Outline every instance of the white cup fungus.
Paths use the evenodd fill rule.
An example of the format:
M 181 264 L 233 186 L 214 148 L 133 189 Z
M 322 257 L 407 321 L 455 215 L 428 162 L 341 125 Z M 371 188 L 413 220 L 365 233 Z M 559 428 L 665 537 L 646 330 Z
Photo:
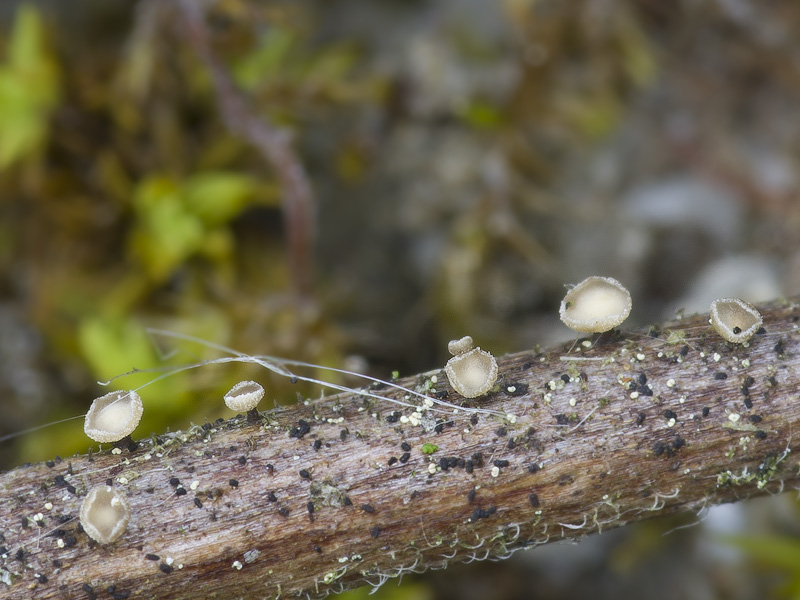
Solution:
M 241 381 L 232 387 L 224 396 L 224 402 L 229 409 L 239 412 L 246 412 L 255 409 L 265 394 L 264 388 L 258 383 L 254 381 Z
M 591 333 L 599 333 L 608 331 L 621 324 L 629 316 L 632 306 L 632 300 L 629 291 L 617 280 L 610 277 L 593 276 L 584 280 L 569 290 L 561 303 L 559 312 L 562 322 L 572 329 L 582 332 Z
M 474 346 L 473 340 L 469 335 L 457 340 L 450 341 L 447 348 L 453 356 L 447 363 L 445 367 L 445 373 L 452 388 L 465 398 L 475 398 L 488 392 L 495 384 L 498 374 L 498 366 L 494 357 L 488 352 Z
M 448 350 L 451 355 L 456 356 L 465 353 L 473 348 L 474 348 L 474 342 L 472 336 L 465 336 L 457 340 L 451 340 L 448 344 Z
M 730 342 L 740 344 L 749 340 L 761 326 L 763 321 L 761 315 L 757 309 L 748 303 L 738 298 L 724 298 L 713 301 L 710 310 L 710 321 L 713 328 L 721 337 Z
M 141 399 L 135 391 L 114 391 L 95 399 L 85 417 L 84 430 L 87 436 L 96 441 L 103 443 L 116 442 L 131 434 L 139 424 L 143 411 L 143 407 Z
M 91 489 L 81 504 L 80 513 L 80 523 L 87 535 L 100 544 L 105 545 L 113 542 L 120 537 L 127 527 L 131 514 L 130 507 L 125 497 L 121 491 L 106 485 L 98 485 Z

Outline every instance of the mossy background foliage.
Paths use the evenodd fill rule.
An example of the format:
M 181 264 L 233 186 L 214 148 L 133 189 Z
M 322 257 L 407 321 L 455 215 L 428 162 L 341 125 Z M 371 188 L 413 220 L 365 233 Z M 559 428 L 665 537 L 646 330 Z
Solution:
M 131 370 L 158 368 L 220 356 L 201 345 L 152 338 L 147 326 L 182 332 L 250 353 L 270 354 L 387 377 L 444 365 L 448 340 L 467 334 L 495 355 L 569 338 L 556 316 L 564 285 L 597 273 L 620 279 L 633 293 L 632 327 L 668 316 L 679 308 L 704 311 L 715 297 L 738 296 L 752 302 L 800 292 L 799 139 L 794 128 L 800 76 L 794 57 L 800 32 L 800 5 L 789 3 L 623 1 L 618 3 L 541 0 L 402 2 L 220 0 L 206 4 L 212 47 L 256 116 L 290 132 L 317 198 L 313 292 L 300 300 L 293 289 L 280 189 L 273 165 L 259 151 L 226 129 L 211 76 L 187 40 L 186 25 L 170 1 L 76 2 L 6 2 L 0 9 L 0 387 L 4 415 L 0 436 L 85 412 L 91 399 L 107 391 L 95 383 Z M 664 537 L 660 534 L 689 519 L 654 522 L 589 539 L 576 548 L 542 548 L 496 565 L 473 565 L 382 589 L 380 595 L 401 599 L 544 597 L 800 597 L 799 544 L 774 532 L 800 533 L 795 502 L 787 496 L 733 508 L 699 526 Z M 236 381 L 250 377 L 266 385 L 266 405 L 321 393 L 253 368 L 225 366 L 185 371 L 142 390 L 146 415 L 137 433 L 142 436 L 226 416 L 220 397 Z M 87 450 L 80 418 L 0 444 L 3 466 Z M 129 389 L 154 378 L 140 373 L 110 384 Z M 716 545 L 708 539 L 717 531 L 737 534 L 736 544 Z

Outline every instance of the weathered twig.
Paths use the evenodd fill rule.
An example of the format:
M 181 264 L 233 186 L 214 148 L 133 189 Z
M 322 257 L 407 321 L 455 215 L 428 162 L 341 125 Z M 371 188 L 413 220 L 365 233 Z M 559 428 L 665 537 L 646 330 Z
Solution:
M 273 168 L 280 185 L 284 225 L 289 257 L 289 267 L 295 292 L 301 297 L 308 297 L 312 291 L 313 279 L 313 253 L 315 222 L 315 206 L 313 194 L 305 169 L 292 147 L 291 133 L 268 122 L 265 117 L 253 114 L 246 99 L 237 89 L 228 71 L 212 50 L 201 4 L 195 0 L 176 0 L 175 4 L 183 17 L 184 30 L 187 39 L 204 64 L 211 76 L 222 118 L 228 130 L 233 134 L 249 142 Z
M 243 417 L 145 441 L 131 454 L 102 453 L 22 467 L 0 475 L 1 595 L 7 599 L 86 598 L 113 585 L 116 596 L 149 599 L 314 597 L 366 583 L 376 585 L 409 572 L 444 567 L 454 562 L 506 556 L 516 550 L 559 539 L 577 537 L 646 518 L 779 491 L 800 484 L 794 453 L 800 445 L 800 406 L 800 344 L 798 303 L 785 302 L 763 307 L 765 329 L 745 348 L 724 342 L 709 329 L 706 314 L 667 324 L 656 330 L 603 337 L 593 343 L 510 355 L 500 359 L 501 382 L 493 393 L 473 403 L 514 417 L 421 412 L 421 425 L 407 424 L 395 405 L 352 395 L 339 395 L 270 411 L 255 425 Z M 80 530 L 75 516 L 88 487 L 107 481 L 126 492 L 134 514 L 126 533 L 110 546 L 97 546 Z M 440 371 L 405 380 L 441 395 L 449 390 Z

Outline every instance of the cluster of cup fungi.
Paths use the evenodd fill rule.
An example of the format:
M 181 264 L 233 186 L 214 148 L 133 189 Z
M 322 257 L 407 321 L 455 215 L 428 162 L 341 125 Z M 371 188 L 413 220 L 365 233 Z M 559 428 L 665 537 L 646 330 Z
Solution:
M 629 316 L 632 307 L 631 294 L 618 280 L 608 277 L 591 276 L 570 289 L 560 304 L 560 318 L 568 327 L 580 332 L 597 334 L 609 331 L 618 326 Z M 84 429 L 87 436 L 98 442 L 119 444 L 128 438 L 137 426 L 143 413 L 142 401 L 135 390 L 111 392 L 94 400 L 86 415 Z M 452 389 L 465 398 L 475 398 L 486 394 L 493 388 L 498 376 L 498 363 L 490 353 L 475 346 L 470 335 L 448 343 L 448 350 L 452 355 L 445 367 L 445 372 Z M 132 512 L 122 491 L 106 485 L 99 485 L 90 489 L 80 508 L 80 522 L 87 534 L 99 544 L 109 544 L 119 538 L 126 529 Z M 762 325 L 762 316 L 753 306 L 737 298 L 724 298 L 713 301 L 710 308 L 710 325 L 727 342 L 742 344 L 748 341 Z M 255 381 L 243 381 L 236 384 L 224 397 L 225 405 L 233 411 L 246 412 L 251 420 L 259 418 L 257 406 L 264 395 L 264 388 Z
M 85 418 L 84 429 L 87 436 L 98 442 L 119 444 L 127 439 L 138 425 L 143 413 L 143 405 L 139 395 L 135 390 L 111 392 L 94 400 Z M 98 485 L 90 489 L 80 508 L 80 521 L 83 528 L 90 537 L 101 545 L 108 544 L 119 538 L 125 530 L 131 515 L 130 507 L 123 493 L 119 490 L 107 485 Z M 252 416 L 265 392 L 261 385 L 253 381 L 241 381 L 224 395 L 224 402 L 229 409 L 239 412 L 245 412 Z

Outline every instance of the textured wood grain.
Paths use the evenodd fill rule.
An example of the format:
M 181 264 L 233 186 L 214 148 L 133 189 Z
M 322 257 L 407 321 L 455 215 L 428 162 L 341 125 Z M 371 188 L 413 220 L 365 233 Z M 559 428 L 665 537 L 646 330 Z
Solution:
M 400 421 L 412 411 L 355 395 L 333 396 L 264 413 L 257 424 L 243 417 L 142 442 L 136 451 L 115 455 L 108 448 L 94 455 L 24 466 L 0 475 L 0 597 L 11 599 L 140 597 L 147 599 L 313 597 L 459 561 L 508 556 L 514 550 L 568 537 L 573 538 L 646 518 L 779 491 L 798 484 L 796 452 L 800 433 L 799 307 L 791 301 L 762 307 L 766 328 L 746 349 L 723 341 L 708 328 L 707 314 L 664 325 L 657 330 L 605 335 L 594 343 L 512 354 L 499 359 L 501 379 L 494 392 L 469 404 L 517 417 L 424 412 L 418 426 Z M 76 517 L 88 487 L 107 481 L 126 492 L 134 514 L 127 532 L 111 546 L 97 546 L 80 529 Z M 424 388 L 459 403 L 440 370 L 400 382 Z M 421 452 L 425 442 L 439 447 L 432 455 Z M 385 388 L 377 393 L 399 397 Z

